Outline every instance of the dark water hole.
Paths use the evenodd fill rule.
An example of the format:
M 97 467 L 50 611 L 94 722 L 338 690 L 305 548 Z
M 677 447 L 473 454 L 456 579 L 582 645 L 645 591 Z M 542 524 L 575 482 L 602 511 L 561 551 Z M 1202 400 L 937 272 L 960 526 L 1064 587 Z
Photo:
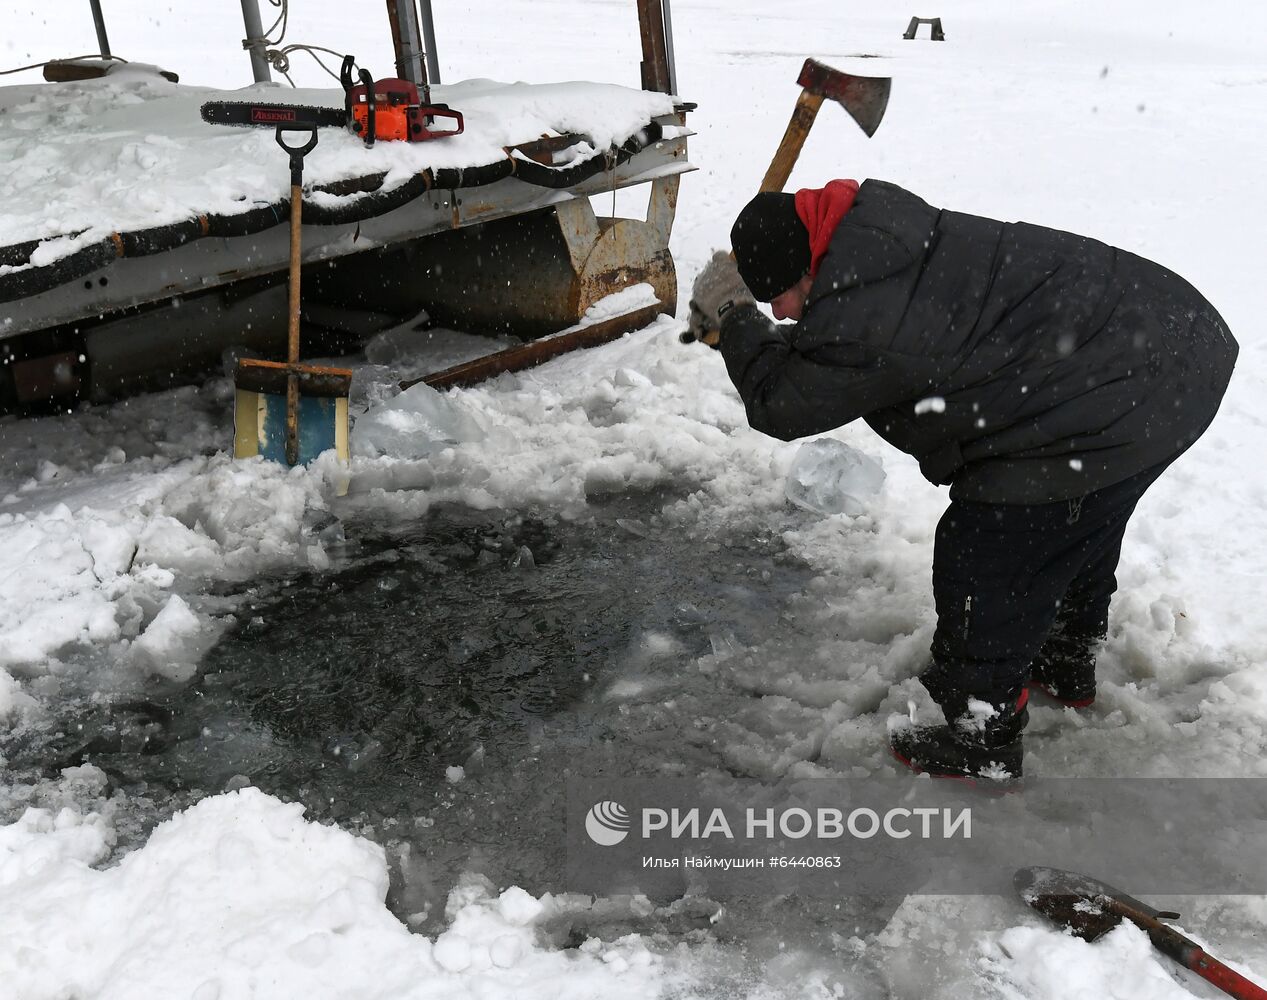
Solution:
M 780 609 L 811 575 L 773 536 L 704 537 L 661 516 L 667 497 L 643 494 L 610 500 L 579 521 L 455 508 L 436 509 L 408 532 L 349 525 L 345 569 L 260 584 L 246 594 L 234 621 L 189 684 L 136 699 L 74 709 L 56 737 L 10 752 L 11 765 L 40 765 L 46 773 L 88 761 L 106 770 L 115 786 L 153 807 L 134 835 L 202 796 L 249 783 L 284 799 L 302 801 L 313 819 L 336 822 L 386 845 L 393 868 L 392 909 L 421 927 L 433 921 L 457 876 L 466 869 L 537 892 L 557 890 L 562 861 L 563 792 L 568 774 L 639 775 L 710 766 L 708 752 L 676 741 L 671 710 L 660 714 L 656 729 L 629 720 L 627 699 L 607 697 L 614 682 L 669 686 L 727 633 L 752 641 L 779 626 Z

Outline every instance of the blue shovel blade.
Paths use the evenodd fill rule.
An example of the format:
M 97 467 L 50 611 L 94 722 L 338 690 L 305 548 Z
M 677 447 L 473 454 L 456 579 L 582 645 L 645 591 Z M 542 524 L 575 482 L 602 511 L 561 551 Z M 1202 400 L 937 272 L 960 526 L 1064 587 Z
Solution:
M 239 389 L 239 399 L 234 416 L 237 424 L 235 453 L 238 458 L 257 453 L 270 461 L 286 464 L 286 396 L 277 394 L 246 392 Z M 300 396 L 298 411 L 299 445 L 298 465 L 308 464 L 326 450 L 335 449 L 340 458 L 348 459 L 347 402 L 345 398 Z

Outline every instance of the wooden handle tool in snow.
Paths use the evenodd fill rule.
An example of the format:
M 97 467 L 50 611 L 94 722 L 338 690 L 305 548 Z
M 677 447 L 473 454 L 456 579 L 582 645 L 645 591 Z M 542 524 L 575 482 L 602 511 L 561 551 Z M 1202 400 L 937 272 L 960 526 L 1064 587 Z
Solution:
M 300 364 L 302 178 L 304 157 L 317 145 L 318 125 L 308 121 L 297 123 L 257 118 L 259 125 L 275 124 L 276 142 L 290 157 L 290 193 L 287 350 L 285 363 L 247 358 L 240 358 L 235 377 L 235 457 L 260 456 L 292 466 L 309 463 L 328 448 L 345 460 L 349 457 L 348 397 L 353 373 L 348 369 Z M 296 146 L 285 141 L 287 132 L 307 133 L 306 141 Z
M 1144 930 L 1158 950 L 1238 1000 L 1267 1000 L 1267 991 L 1209 955 L 1199 944 L 1161 921 L 1178 918 L 1179 913 L 1158 910 L 1094 878 L 1054 868 L 1032 867 L 1017 870 L 1013 883 L 1024 902 L 1089 943 L 1118 926 L 1124 918 Z
M 277 144 L 289 155 L 290 181 L 287 349 L 285 362 L 240 358 L 236 370 L 234 453 L 237 458 L 259 456 L 291 466 L 306 464 L 330 448 L 345 462 L 349 457 L 349 430 L 348 403 L 352 374 L 350 369 L 300 364 L 301 254 L 303 158 L 317 146 L 319 128 L 340 125 L 347 120 L 345 112 L 334 109 L 272 104 L 209 102 L 202 105 L 200 114 L 207 124 L 273 128 Z M 297 145 L 286 142 L 287 133 L 306 134 L 306 141 Z

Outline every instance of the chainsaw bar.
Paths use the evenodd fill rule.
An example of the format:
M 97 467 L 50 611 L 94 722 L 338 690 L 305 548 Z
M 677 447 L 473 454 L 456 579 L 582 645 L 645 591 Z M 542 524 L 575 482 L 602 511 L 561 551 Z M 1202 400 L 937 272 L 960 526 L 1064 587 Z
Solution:
M 264 104 L 241 102 L 206 102 L 201 107 L 201 117 L 206 123 L 239 127 L 264 127 L 302 130 L 330 126 L 345 127 L 349 121 L 348 113 L 341 109 L 294 105 Z

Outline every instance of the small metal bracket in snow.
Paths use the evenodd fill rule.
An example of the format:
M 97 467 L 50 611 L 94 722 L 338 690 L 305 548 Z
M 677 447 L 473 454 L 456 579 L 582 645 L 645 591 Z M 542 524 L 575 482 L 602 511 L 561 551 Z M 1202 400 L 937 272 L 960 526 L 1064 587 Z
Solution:
M 926 18 L 912 17 L 903 38 L 908 40 L 915 39 L 920 25 L 925 24 L 930 25 L 931 35 L 931 40 L 938 41 L 944 41 L 945 37 L 940 17 Z

